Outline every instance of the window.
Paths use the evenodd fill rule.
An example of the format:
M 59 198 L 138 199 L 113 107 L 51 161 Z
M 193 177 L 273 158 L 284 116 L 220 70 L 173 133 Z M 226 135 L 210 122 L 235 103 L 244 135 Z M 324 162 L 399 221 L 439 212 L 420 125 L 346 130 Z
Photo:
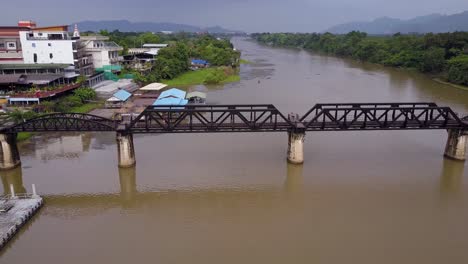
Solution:
M 53 54 L 51 52 L 49 55 L 50 59 L 53 59 Z
M 37 63 L 38 57 L 37 59 L 37 54 L 35 53 L 34 52 L 33 57 L 34 63 Z
M 42 36 L 44 34 L 42 33 L 38 33 L 38 36 Z
M 36 47 L 36 43 L 32 43 L 32 47 L 35 48 Z
M 5 43 L 0 43 L 0 49 L 4 49 L 5 47 Z
M 30 38 L 34 37 L 34 34 L 33 33 L 29 33 L 28 35 Z
M 52 45 L 52 43 L 48 43 L 48 46 L 51 47 Z
M 7 48 L 10 49 L 16 49 L 16 42 L 7 42 Z

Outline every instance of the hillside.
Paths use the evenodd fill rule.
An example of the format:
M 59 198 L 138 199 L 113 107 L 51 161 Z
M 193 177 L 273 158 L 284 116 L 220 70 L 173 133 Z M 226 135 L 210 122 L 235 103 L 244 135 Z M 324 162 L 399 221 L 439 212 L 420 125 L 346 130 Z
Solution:
M 369 34 L 374 34 L 379 35 L 383 34 L 406 33 L 427 33 L 431 32 L 436 33 L 460 31 L 468 31 L 468 11 L 451 15 L 431 14 L 426 16 L 422 16 L 407 20 L 398 19 L 386 17 L 379 18 L 369 22 L 352 22 L 335 26 L 325 31 L 337 34 L 344 34 L 354 30 L 355 31 L 367 32 Z
M 178 32 L 184 31 L 185 32 L 199 32 L 222 33 L 243 33 L 239 31 L 225 29 L 219 26 L 204 28 L 199 27 L 190 25 L 182 24 L 160 22 L 132 22 L 125 20 L 106 20 L 104 21 L 84 21 L 76 23 L 81 31 L 92 31 L 96 32 L 100 30 L 106 30 L 111 31 L 118 30 L 122 32 L 144 32 L 148 31 L 153 32 L 167 31 Z

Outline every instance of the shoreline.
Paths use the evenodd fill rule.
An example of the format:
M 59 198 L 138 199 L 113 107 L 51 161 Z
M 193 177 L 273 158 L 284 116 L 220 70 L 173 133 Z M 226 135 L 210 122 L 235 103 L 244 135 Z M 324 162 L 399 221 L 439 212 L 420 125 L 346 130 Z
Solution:
M 170 80 L 164 80 L 161 82 L 169 86 L 180 86 L 201 85 L 206 84 L 207 78 L 208 76 L 213 74 L 220 69 L 222 72 L 223 68 L 221 67 L 214 67 L 210 68 L 206 68 L 193 71 L 189 71 L 182 74 Z M 240 81 L 240 75 L 238 70 L 231 68 L 234 74 L 225 74 L 225 78 L 214 84 L 223 84 L 236 82 Z
M 439 78 L 432 78 L 432 80 L 441 84 L 449 85 L 450 86 L 461 90 L 468 91 L 468 86 L 465 86 L 461 85 L 448 82 L 443 80 Z

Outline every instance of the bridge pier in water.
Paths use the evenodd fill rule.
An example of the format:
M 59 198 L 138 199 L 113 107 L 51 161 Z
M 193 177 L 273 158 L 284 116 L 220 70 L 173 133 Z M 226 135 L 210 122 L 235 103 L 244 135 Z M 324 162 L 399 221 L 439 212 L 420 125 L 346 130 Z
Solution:
M 304 161 L 304 152 L 303 148 L 305 136 L 305 132 L 288 131 L 288 145 L 287 158 L 288 162 L 292 163 L 293 164 L 302 164 Z
M 135 166 L 136 162 L 135 155 L 133 140 L 133 134 L 129 132 L 117 132 L 116 138 L 117 142 L 118 154 L 118 166 L 122 168 L 127 168 Z
M 463 161 L 466 160 L 466 152 L 468 141 L 468 136 L 467 132 L 460 129 L 449 129 L 448 132 L 448 137 L 445 152 L 445 156 L 451 159 Z
M 12 169 L 18 167 L 21 163 L 19 152 L 17 146 L 17 133 L 2 133 L 0 136 L 0 170 L 7 170 Z

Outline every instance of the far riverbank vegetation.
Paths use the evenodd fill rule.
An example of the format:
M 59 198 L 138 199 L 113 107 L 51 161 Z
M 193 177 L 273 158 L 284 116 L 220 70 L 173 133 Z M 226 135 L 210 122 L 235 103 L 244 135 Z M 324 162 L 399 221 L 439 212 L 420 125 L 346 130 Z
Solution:
M 349 57 L 358 60 L 395 67 L 411 68 L 430 75 L 437 79 L 459 85 L 468 86 L 468 32 L 441 33 L 441 34 L 410 35 L 396 34 L 392 36 L 369 36 L 365 33 L 353 31 L 345 35 L 336 35 L 329 33 L 320 34 L 314 33 L 258 33 L 251 35 L 256 41 L 273 46 L 302 48 L 341 57 Z

